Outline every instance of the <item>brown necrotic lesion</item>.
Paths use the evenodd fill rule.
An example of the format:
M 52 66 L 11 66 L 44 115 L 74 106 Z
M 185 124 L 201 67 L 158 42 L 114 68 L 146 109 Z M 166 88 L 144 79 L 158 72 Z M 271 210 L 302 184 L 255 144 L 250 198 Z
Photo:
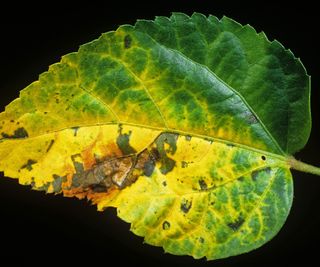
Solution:
M 94 165 L 89 170 L 84 170 L 83 165 L 75 160 L 73 161 L 76 172 L 73 176 L 70 190 L 78 189 L 77 194 L 81 190 L 82 192 L 95 193 L 106 193 L 113 189 L 122 189 L 130 185 L 136 181 L 138 177 L 142 175 L 151 176 L 153 172 L 156 162 L 156 160 L 152 152 L 146 149 L 138 154 L 134 154 L 120 157 L 108 158 Z
M 169 157 L 176 152 L 176 146 L 177 134 L 163 133 L 156 138 L 153 143 L 143 150 L 137 153 L 129 144 L 130 134 L 123 134 L 121 126 L 119 129 L 119 136 L 114 145 L 121 151 L 121 155 L 116 155 L 109 156 L 102 159 L 99 157 L 94 164 L 86 164 L 86 157 L 82 154 L 76 154 L 71 157 L 73 164 L 72 168 L 73 172 L 68 177 L 67 181 L 62 186 L 62 190 L 65 196 L 75 196 L 81 198 L 87 197 L 94 200 L 103 194 L 107 194 L 115 190 L 121 190 L 131 185 L 141 176 L 151 177 L 157 167 L 163 173 L 167 173 L 173 169 L 176 162 Z M 169 147 L 165 150 L 165 144 Z

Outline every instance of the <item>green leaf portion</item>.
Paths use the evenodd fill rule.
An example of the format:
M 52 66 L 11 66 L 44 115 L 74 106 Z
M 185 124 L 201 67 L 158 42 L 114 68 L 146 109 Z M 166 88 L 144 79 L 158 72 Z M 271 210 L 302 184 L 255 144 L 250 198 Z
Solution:
M 213 16 L 206 17 L 196 12 L 190 17 L 181 13 L 174 13 L 170 18 L 158 17 L 153 21 L 141 20 L 136 23 L 136 29 L 147 34 L 162 45 L 180 52 L 190 59 L 207 67 L 228 86 L 241 94 L 274 139 L 285 153 L 292 154 L 304 147 L 309 137 L 311 129 L 311 119 L 309 102 L 310 92 L 310 78 L 300 60 L 295 58 L 291 51 L 286 49 L 277 41 L 270 42 L 263 33 L 258 33 L 249 25 L 243 26 L 229 18 L 224 17 L 220 20 Z

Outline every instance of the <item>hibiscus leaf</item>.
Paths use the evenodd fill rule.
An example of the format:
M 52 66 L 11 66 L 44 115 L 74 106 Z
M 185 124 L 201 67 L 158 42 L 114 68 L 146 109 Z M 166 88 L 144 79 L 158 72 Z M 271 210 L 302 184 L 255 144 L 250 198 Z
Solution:
M 123 25 L 114 32 L 105 33 L 98 39 L 81 46 L 78 52 L 68 54 L 21 92 L 20 97 L 9 104 L 0 116 L 0 169 L 6 176 L 19 179 L 20 183 L 50 193 L 61 193 L 65 196 L 90 199 L 101 210 L 111 207 L 117 208 L 118 216 L 131 224 L 131 231 L 145 238 L 146 243 L 163 247 L 165 251 L 178 255 L 190 255 L 197 258 L 217 259 L 248 252 L 267 242 L 281 229 L 290 210 L 293 194 L 293 184 L 290 168 L 320 175 L 320 169 L 295 160 L 291 155 L 303 147 L 308 140 L 311 128 L 310 103 L 310 79 L 300 61 L 277 41 L 270 42 L 263 33 L 258 33 L 249 25 L 243 26 L 226 17 L 219 20 L 213 16 L 206 17 L 197 13 L 190 16 L 175 12 L 170 18 L 158 17 L 153 21 L 139 20 L 135 26 Z

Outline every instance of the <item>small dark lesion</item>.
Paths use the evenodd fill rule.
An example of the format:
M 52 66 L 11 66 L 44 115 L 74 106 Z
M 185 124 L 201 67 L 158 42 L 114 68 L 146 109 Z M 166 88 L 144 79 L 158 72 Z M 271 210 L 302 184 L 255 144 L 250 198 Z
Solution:
M 199 185 L 201 190 L 204 191 L 208 189 L 208 187 L 206 183 L 203 179 L 200 179 L 199 181 Z
M 79 129 L 80 127 L 79 126 L 76 126 L 71 128 L 74 132 L 74 137 L 76 137 Z
M 186 199 L 182 199 L 180 207 L 180 210 L 184 213 L 188 213 L 192 206 L 192 201 Z
M 28 132 L 24 129 L 26 128 L 21 127 L 17 129 L 16 129 L 12 135 L 10 135 L 6 133 L 2 132 L 1 134 L 3 138 L 10 139 L 14 139 L 25 138 L 29 137 Z
M 162 229 L 164 230 L 168 230 L 170 227 L 170 222 L 166 221 L 164 221 L 162 225 Z
M 55 141 L 52 139 L 49 144 L 46 151 L 48 153 L 51 149 Z
M 184 161 L 181 161 L 181 167 L 183 168 L 187 168 L 188 166 L 188 162 Z
M 28 163 L 26 163 L 22 166 L 21 167 L 20 169 L 28 169 L 26 170 L 30 171 L 34 168 L 31 166 L 35 164 L 38 162 L 32 159 L 30 159 L 26 162 Z
M 242 216 L 239 216 L 238 219 L 233 222 L 231 222 L 227 224 L 229 228 L 230 228 L 234 231 L 237 231 L 243 224 L 245 220 L 244 219 Z
M 124 48 L 127 49 L 131 47 L 132 43 L 132 39 L 130 35 L 126 35 L 124 38 Z

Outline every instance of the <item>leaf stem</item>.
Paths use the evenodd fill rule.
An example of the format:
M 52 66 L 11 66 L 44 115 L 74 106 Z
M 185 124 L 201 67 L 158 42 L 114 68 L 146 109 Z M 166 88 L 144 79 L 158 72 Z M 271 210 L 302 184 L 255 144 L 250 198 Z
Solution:
M 295 159 L 296 158 L 291 157 L 289 159 L 288 157 L 288 162 L 291 167 L 292 168 L 296 170 L 308 173 L 314 174 L 320 176 L 320 168 L 318 167 L 313 166 L 302 162 Z

